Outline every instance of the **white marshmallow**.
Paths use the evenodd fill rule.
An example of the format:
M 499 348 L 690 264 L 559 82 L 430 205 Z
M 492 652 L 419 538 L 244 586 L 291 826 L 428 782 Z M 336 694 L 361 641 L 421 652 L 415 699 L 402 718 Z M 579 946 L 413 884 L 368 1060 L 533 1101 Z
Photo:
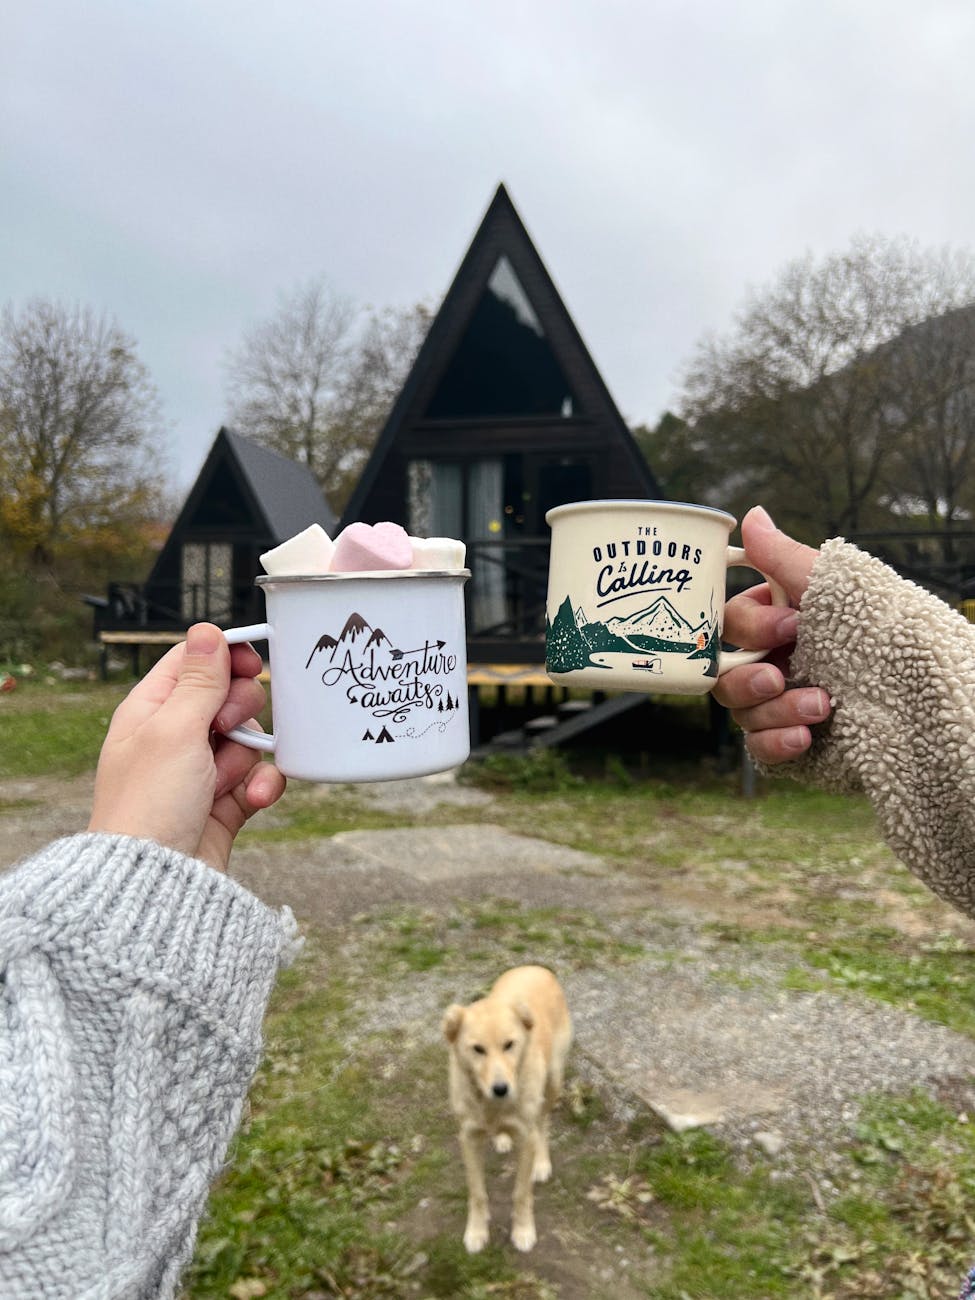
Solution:
M 411 536 L 409 540 L 413 548 L 413 560 L 411 569 L 429 571 L 456 570 L 465 568 L 466 547 L 463 542 L 450 538 L 420 538 Z
M 276 547 L 260 556 L 260 560 L 267 574 L 271 576 L 320 575 L 328 572 L 335 546 L 325 531 L 319 524 L 313 524 L 307 528 Z

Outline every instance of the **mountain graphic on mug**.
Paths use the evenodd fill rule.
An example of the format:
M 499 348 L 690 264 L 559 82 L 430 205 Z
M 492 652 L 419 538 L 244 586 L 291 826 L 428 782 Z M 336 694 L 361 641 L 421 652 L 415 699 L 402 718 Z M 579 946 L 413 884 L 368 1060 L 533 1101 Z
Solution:
M 328 633 L 322 633 L 306 661 L 306 669 L 310 667 L 316 655 L 328 653 L 328 663 L 334 662 L 336 653 L 351 649 L 362 652 L 372 647 L 380 648 L 391 647 L 392 643 L 380 628 L 374 628 L 356 611 L 349 615 L 341 632 L 337 638 Z
M 561 673 L 592 667 L 608 667 L 592 655 L 646 653 L 675 655 L 709 661 L 703 666 L 706 677 L 716 675 L 719 639 L 716 619 L 702 611 L 697 621 L 687 620 L 664 595 L 660 595 L 644 608 L 624 616 L 615 614 L 604 621 L 590 620 L 582 606 L 573 609 L 570 597 L 566 596 L 552 621 L 546 623 L 546 667 L 549 672 Z

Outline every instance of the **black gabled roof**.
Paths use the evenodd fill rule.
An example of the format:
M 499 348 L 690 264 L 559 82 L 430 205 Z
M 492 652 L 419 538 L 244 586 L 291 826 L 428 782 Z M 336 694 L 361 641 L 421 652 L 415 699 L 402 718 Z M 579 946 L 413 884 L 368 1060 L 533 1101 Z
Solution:
M 313 474 L 307 467 L 260 446 L 242 435 L 224 426 L 219 431 L 193 486 L 188 494 L 147 581 L 150 586 L 158 574 L 164 572 L 172 549 L 180 545 L 210 487 L 216 472 L 225 464 L 238 483 L 259 532 L 263 529 L 269 544 L 279 544 L 313 523 L 319 523 L 331 537 L 336 530 L 336 517 L 323 495 Z
M 418 417 L 417 396 L 432 375 L 442 375 L 462 336 L 479 293 L 483 291 L 495 267 L 499 252 L 507 257 L 519 277 L 528 269 L 535 289 L 529 294 L 532 306 L 542 320 L 557 360 L 570 375 L 583 376 L 592 401 L 585 412 L 616 440 L 631 463 L 633 479 L 651 498 L 664 496 L 615 403 L 504 185 L 500 183 L 464 256 L 343 513 L 340 526 L 361 518 L 364 506 L 388 456 L 404 428 Z
M 223 438 L 229 451 L 233 454 L 274 539 L 280 543 L 313 523 L 318 523 L 332 536 L 337 522 L 334 513 L 328 505 L 314 476 L 308 468 L 259 445 L 233 430 L 223 427 L 218 434 L 218 441 Z

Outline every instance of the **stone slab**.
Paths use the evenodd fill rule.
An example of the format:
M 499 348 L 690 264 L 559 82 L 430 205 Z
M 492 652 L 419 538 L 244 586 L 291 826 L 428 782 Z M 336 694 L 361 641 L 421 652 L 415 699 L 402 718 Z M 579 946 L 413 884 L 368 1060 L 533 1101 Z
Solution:
M 477 824 L 442 827 L 340 832 L 330 842 L 344 853 L 353 853 L 372 865 L 401 873 L 421 883 L 455 882 L 466 876 L 491 875 L 553 875 L 561 873 L 592 877 L 609 875 L 610 869 L 599 856 L 514 833 L 493 824 Z

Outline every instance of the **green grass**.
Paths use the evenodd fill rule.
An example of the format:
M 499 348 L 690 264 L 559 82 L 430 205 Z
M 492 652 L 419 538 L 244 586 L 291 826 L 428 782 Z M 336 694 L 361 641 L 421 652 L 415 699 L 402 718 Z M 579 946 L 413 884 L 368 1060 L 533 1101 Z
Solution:
M 306 1300 L 335 1297 L 449 1300 L 607 1298 L 797 1300 L 900 1296 L 925 1300 L 952 1294 L 969 1264 L 975 1230 L 975 1131 L 950 1097 L 865 1095 L 861 1118 L 832 1174 L 835 1190 L 825 1201 L 800 1174 L 782 1174 L 762 1156 L 743 1160 L 712 1132 L 670 1134 L 647 1112 L 628 1124 L 617 1119 L 598 1091 L 571 1072 L 554 1128 L 555 1179 L 535 1194 L 543 1239 L 530 1257 L 521 1257 L 504 1242 L 511 1185 L 498 1156 L 487 1161 L 495 1229 L 485 1253 L 469 1257 L 461 1246 L 465 1193 L 454 1128 L 445 1103 L 445 1052 L 439 1041 L 373 1033 L 349 1050 L 346 1039 L 373 990 L 360 965 L 338 956 L 330 944 L 312 942 L 310 953 L 280 981 L 267 1021 L 267 1057 L 252 1094 L 250 1116 L 236 1141 L 230 1166 L 214 1191 L 184 1294 L 192 1300 L 232 1297 Z M 585 1292 L 564 1280 L 567 1254 L 592 1266 Z M 624 1279 L 606 1280 L 604 1272 L 622 1257 L 630 1261 Z M 392 927 L 384 940 L 394 950 L 398 931 Z
M 271 843 L 299 841 L 330 836 L 347 830 L 379 830 L 400 827 L 405 823 L 402 814 L 391 814 L 371 806 L 355 792 L 355 787 L 335 787 L 326 802 L 312 798 L 298 785 L 289 790 L 286 806 L 278 811 L 284 816 L 273 824 L 263 826 L 258 822 L 248 832 L 252 838 Z
M 865 1096 L 859 1127 L 835 1154 L 828 1188 L 817 1173 L 731 1150 L 715 1133 L 670 1134 L 645 1110 L 627 1123 L 600 1088 L 572 1071 L 554 1130 L 555 1179 L 537 1192 L 541 1242 L 522 1258 L 503 1240 L 510 1202 L 510 1163 L 488 1162 L 495 1230 L 488 1250 L 472 1258 L 463 1250 L 464 1182 L 446 1099 L 445 1054 L 434 1024 L 423 1034 L 361 1030 L 362 1010 L 391 991 L 430 979 L 466 998 L 488 985 L 502 965 L 541 960 L 562 969 L 597 967 L 626 980 L 627 964 L 649 951 L 663 962 L 684 959 L 678 942 L 662 948 L 659 928 L 668 913 L 648 916 L 656 935 L 649 950 L 599 916 L 578 908 L 528 907 L 515 897 L 471 903 L 443 900 L 436 908 L 378 907 L 329 940 L 310 937 L 308 954 L 280 980 L 267 1021 L 267 1053 L 227 1170 L 214 1192 L 184 1294 L 192 1300 L 411 1300 L 822 1300 L 929 1300 L 954 1294 L 975 1253 L 975 1117 L 969 1114 L 971 1080 L 948 1081 L 908 1097 Z M 749 954 L 774 951 L 788 987 L 876 998 L 975 1037 L 975 952 L 954 914 L 908 875 L 879 841 L 868 803 L 772 782 L 751 802 L 739 797 L 736 779 L 693 764 L 643 779 L 611 762 L 583 783 L 559 756 L 501 761 L 475 777 L 496 796 L 487 807 L 444 806 L 422 816 L 423 825 L 484 822 L 595 853 L 655 890 L 721 917 L 698 928 L 741 956 L 723 977 L 749 986 Z M 121 689 L 93 684 L 44 690 L 31 682 L 0 698 L 0 776 L 69 775 L 91 768 Z M 251 845 L 418 824 L 414 813 L 378 809 L 350 786 L 322 792 L 296 782 L 275 814 L 247 831 Z M 15 794 L 0 803 L 0 816 L 21 814 L 30 802 Z
M 438 968 L 447 973 L 462 976 L 496 966 L 499 952 L 519 963 L 537 963 L 560 969 L 619 966 L 645 953 L 644 946 L 614 936 L 596 916 L 576 909 L 525 906 L 518 900 L 499 898 L 485 903 L 456 902 L 444 913 L 405 907 L 381 909 L 358 917 L 357 945 L 361 963 L 368 968 L 372 981 L 387 987 L 409 977 L 410 973 Z
M 968 942 L 946 934 L 926 943 L 910 942 L 892 930 L 876 929 L 847 937 L 845 941 L 799 946 L 804 960 L 821 975 L 796 967 L 787 978 L 788 987 L 812 989 L 823 988 L 847 990 L 893 1004 L 975 1038 L 975 953 Z
M 321 954 L 282 976 L 266 1023 L 267 1057 L 252 1094 L 250 1117 L 236 1142 L 232 1166 L 215 1191 L 185 1291 L 194 1298 L 233 1296 L 235 1284 L 244 1295 L 276 1297 L 339 1296 L 371 1297 L 517 1295 L 543 1297 L 544 1291 L 479 1291 L 479 1284 L 515 1282 L 519 1274 L 497 1246 L 473 1260 L 462 1249 L 463 1191 L 450 1150 L 454 1134 L 442 1103 L 444 1080 L 442 1050 L 413 1051 L 407 1059 L 392 1058 L 397 1073 L 390 1077 L 387 1045 L 378 1043 L 349 1055 L 342 1033 L 354 1018 L 354 990 Z M 453 1231 L 437 1231 L 421 1243 L 394 1223 L 435 1187 L 445 1202 L 444 1220 L 454 1220 Z
M 635 1167 L 668 1213 L 663 1228 L 654 1233 L 656 1245 L 670 1257 L 669 1277 L 653 1291 L 660 1300 L 681 1300 L 685 1296 L 783 1297 L 796 1295 L 792 1271 L 802 1227 L 809 1212 L 809 1192 L 797 1180 L 772 1181 L 766 1168 L 758 1166 L 746 1171 L 738 1167 L 724 1143 L 704 1131 L 670 1137 L 638 1158 Z
M 7 695 L 0 696 L 0 720 L 4 741 L 0 754 L 0 779 L 6 779 L 53 775 L 72 776 L 93 768 L 114 709 L 126 692 L 116 685 L 85 684 L 70 689 L 64 686 L 56 688 L 30 683 Z

